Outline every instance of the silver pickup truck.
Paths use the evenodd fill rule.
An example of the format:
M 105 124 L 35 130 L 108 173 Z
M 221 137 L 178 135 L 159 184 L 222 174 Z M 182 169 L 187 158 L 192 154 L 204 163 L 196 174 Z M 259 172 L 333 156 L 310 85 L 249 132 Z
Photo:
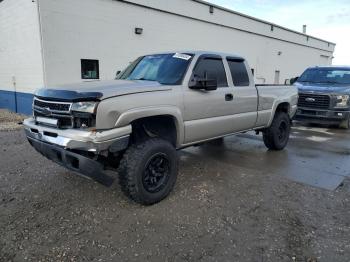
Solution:
M 33 105 L 33 117 L 24 121 L 26 135 L 31 145 L 42 155 L 71 170 L 75 171 L 106 185 L 110 185 L 114 179 L 105 173 L 106 169 L 117 171 L 121 187 L 127 196 L 139 203 L 149 205 L 161 201 L 171 192 L 176 180 L 178 169 L 178 159 L 176 150 L 226 136 L 251 130 L 262 132 L 265 145 L 272 150 L 281 150 L 287 145 L 290 132 L 291 120 L 297 110 L 298 90 L 295 86 L 255 85 L 251 71 L 245 59 L 236 55 L 213 52 L 174 52 L 142 56 L 129 65 L 126 69 L 118 74 L 116 80 L 89 82 L 36 90 Z

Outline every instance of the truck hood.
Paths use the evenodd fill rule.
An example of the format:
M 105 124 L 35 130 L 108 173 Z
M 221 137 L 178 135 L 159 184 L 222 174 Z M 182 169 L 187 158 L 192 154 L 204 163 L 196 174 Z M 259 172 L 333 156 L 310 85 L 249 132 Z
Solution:
M 109 81 L 95 81 L 64 85 L 52 87 L 38 89 L 35 93 L 36 97 L 49 100 L 64 101 L 74 101 L 101 100 L 107 99 L 112 97 L 132 94 L 148 92 L 162 91 L 171 90 L 171 87 L 166 85 L 162 85 L 157 82 L 153 81 L 133 80 L 111 80 Z
M 313 83 L 303 83 L 297 82 L 295 84 L 300 92 L 313 92 L 318 93 L 337 94 L 350 94 L 350 85 L 341 85 L 335 84 L 329 85 L 331 84 Z

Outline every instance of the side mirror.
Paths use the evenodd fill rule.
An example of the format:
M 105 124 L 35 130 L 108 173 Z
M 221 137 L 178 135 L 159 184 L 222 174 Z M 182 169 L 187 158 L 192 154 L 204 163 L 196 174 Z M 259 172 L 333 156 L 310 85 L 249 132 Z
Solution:
M 284 83 L 286 85 L 291 85 L 291 79 L 286 79 Z
M 292 86 L 295 82 L 298 82 L 296 81 L 300 78 L 298 77 L 294 77 L 296 78 L 292 78 L 290 81 Z
M 285 81 L 285 85 L 292 85 L 297 81 L 299 77 L 294 77 L 296 78 L 286 79 Z
M 215 74 L 205 72 L 204 77 L 199 77 L 195 75 L 193 76 L 191 82 L 190 80 L 189 88 L 192 89 L 197 90 L 201 90 L 212 91 L 217 90 L 218 85 L 217 83 L 217 79 L 215 75 Z
M 121 72 L 119 69 L 116 73 L 115 78 L 116 76 L 116 80 Z

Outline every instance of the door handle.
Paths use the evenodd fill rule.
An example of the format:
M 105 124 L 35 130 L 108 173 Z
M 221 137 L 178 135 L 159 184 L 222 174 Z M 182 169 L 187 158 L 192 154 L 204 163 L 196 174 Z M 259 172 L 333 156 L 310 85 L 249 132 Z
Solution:
M 233 94 L 226 94 L 225 97 L 225 101 L 232 101 L 233 99 Z

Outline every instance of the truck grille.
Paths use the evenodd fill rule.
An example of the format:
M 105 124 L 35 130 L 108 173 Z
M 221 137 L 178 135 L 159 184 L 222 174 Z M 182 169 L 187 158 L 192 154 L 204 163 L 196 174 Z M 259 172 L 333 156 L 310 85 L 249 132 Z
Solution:
M 71 114 L 70 110 L 72 103 L 57 102 L 40 100 L 36 98 L 34 100 L 33 107 L 34 117 L 42 117 L 54 119 L 57 119 L 57 128 L 61 128 L 63 129 L 68 128 L 72 128 L 74 125 L 74 120 L 72 115 Z
M 330 96 L 326 95 L 315 94 L 299 93 L 299 96 L 298 107 L 308 108 L 325 109 L 329 109 L 330 105 Z
M 34 102 L 34 107 L 40 109 L 48 109 L 52 111 L 59 112 L 64 112 L 66 113 L 70 111 L 71 103 L 66 103 L 56 102 L 46 101 L 35 99 Z

